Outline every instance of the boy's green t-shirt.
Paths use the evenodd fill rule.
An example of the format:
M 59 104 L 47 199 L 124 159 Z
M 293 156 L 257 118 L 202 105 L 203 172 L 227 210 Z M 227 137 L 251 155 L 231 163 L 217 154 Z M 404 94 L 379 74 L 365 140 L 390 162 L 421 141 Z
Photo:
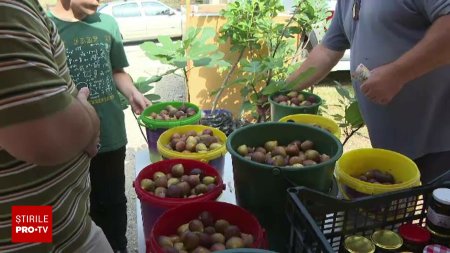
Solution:
M 78 89 L 84 87 L 88 87 L 90 91 L 89 102 L 93 105 L 97 112 L 101 122 L 100 137 L 101 147 L 100 152 L 105 152 L 115 150 L 127 144 L 124 115 L 118 94 L 118 90 L 113 79 L 113 70 L 127 67 L 128 63 L 122 41 L 120 32 L 117 24 L 113 17 L 100 13 L 96 13 L 79 22 L 69 22 L 59 19 L 50 13 L 48 14 L 56 25 L 62 40 L 66 48 L 67 60 L 71 76 Z

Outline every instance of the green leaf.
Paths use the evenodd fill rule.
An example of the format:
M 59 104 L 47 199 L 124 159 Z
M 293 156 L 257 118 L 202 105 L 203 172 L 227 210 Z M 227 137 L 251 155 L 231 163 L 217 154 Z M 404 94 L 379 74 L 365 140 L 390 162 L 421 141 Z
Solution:
M 260 62 L 258 61 L 253 61 L 251 62 L 250 62 L 243 67 L 243 71 L 251 73 L 259 73 L 261 71 L 261 67 L 262 67 Z
M 349 107 L 345 110 L 345 120 L 353 127 L 357 127 L 363 124 L 364 124 L 364 122 L 361 114 L 359 109 L 358 102 L 354 101 L 356 102 L 352 102 Z
M 277 92 L 281 90 L 282 86 L 277 84 L 275 81 L 274 83 L 272 83 L 265 87 L 264 88 L 262 91 L 262 94 L 265 95 L 270 95 Z
M 170 36 L 164 35 L 160 35 L 159 37 L 158 35 L 158 41 L 163 45 L 161 46 L 167 50 L 176 50 L 177 48 L 173 42 Z
M 185 68 L 187 65 L 187 60 L 184 58 L 181 57 L 173 60 L 172 59 L 172 64 L 175 66 L 179 68 Z
M 148 94 L 144 95 L 144 96 L 151 101 L 155 101 L 161 99 L 161 97 L 157 94 Z
M 251 111 L 254 107 L 254 106 L 250 101 L 246 101 L 244 102 L 243 103 L 241 109 L 243 112 L 247 111 Z
M 206 66 L 211 62 L 211 58 L 207 57 L 203 58 L 201 58 L 199 59 L 193 60 L 194 67 Z
M 347 89 L 339 83 L 335 81 L 336 85 L 335 87 L 337 92 L 343 97 L 349 100 L 353 99 L 352 98 L 348 89 Z

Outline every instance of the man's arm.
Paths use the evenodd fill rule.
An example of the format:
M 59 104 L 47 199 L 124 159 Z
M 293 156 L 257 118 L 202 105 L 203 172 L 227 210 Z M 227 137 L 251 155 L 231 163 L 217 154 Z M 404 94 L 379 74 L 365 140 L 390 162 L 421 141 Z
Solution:
M 99 128 L 99 122 L 95 111 L 86 100 L 88 95 L 87 90 L 81 90 L 76 98 L 72 95 L 75 90 L 70 78 L 65 79 L 61 76 L 68 76 L 68 70 L 65 62 L 64 49 L 58 38 L 56 31 L 49 21 L 44 18 L 37 5 L 32 1 L 10 1 L 0 8 L 0 28 L 5 35 L 10 32 L 11 36 L 0 36 L 0 76 L 3 81 L 0 87 L 0 147 L 16 158 L 20 160 L 41 165 L 57 165 L 68 161 L 80 154 L 85 150 L 92 155 L 92 151 L 96 144 Z
M 323 79 L 339 61 L 343 56 L 345 51 L 334 51 L 325 47 L 324 45 L 317 45 L 311 52 L 308 57 L 298 70 L 297 70 L 287 78 L 287 82 L 290 83 L 295 82 L 299 75 L 307 70 L 311 68 L 315 68 L 315 73 L 311 78 L 304 82 L 298 84 L 297 89 L 302 90 L 307 88 L 317 83 Z
M 131 78 L 128 73 L 127 73 L 122 69 L 117 69 L 113 71 L 113 78 L 119 91 L 126 97 L 129 102 L 131 106 L 133 111 L 137 114 L 141 114 L 145 108 L 152 104 L 142 93 L 137 90 L 133 83 Z
M 369 79 L 361 85 L 362 92 L 371 100 L 380 104 L 387 104 L 398 94 L 405 84 L 439 67 L 450 64 L 450 49 L 449 45 L 450 37 L 450 14 L 439 18 L 434 22 L 427 32 L 423 39 L 410 50 L 395 61 L 380 67 L 373 70 Z

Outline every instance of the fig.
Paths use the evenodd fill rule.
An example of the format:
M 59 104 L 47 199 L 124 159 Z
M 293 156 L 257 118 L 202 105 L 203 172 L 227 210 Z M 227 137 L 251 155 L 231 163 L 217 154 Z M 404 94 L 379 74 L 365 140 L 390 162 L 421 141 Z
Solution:
M 302 151 L 306 151 L 314 148 L 314 144 L 313 142 L 309 140 L 306 140 L 302 142 L 300 146 L 300 147 Z
M 156 179 L 162 177 L 166 177 L 166 175 L 162 172 L 158 172 L 160 171 L 156 172 L 155 172 L 153 176 L 153 180 L 156 181 Z
M 327 161 L 330 160 L 330 156 L 329 156 L 325 154 L 321 154 L 320 157 L 320 162 L 322 163 Z
M 215 182 L 215 178 L 210 176 L 205 176 L 202 181 L 204 185 L 205 183 L 205 185 L 214 184 Z
M 165 198 L 167 190 L 165 187 L 157 187 L 155 190 L 155 195 L 162 198 Z
M 213 243 L 220 243 L 224 244 L 225 242 L 225 236 L 223 234 L 219 233 L 215 233 L 211 235 L 211 240 L 212 238 Z M 217 232 L 217 229 L 216 230 Z
M 221 251 L 226 250 L 226 248 L 224 244 L 220 243 L 216 243 L 212 245 L 210 249 L 212 249 L 210 250 L 214 252 L 217 251 Z
M 177 234 L 180 236 L 182 236 L 185 232 L 189 231 L 189 223 L 185 223 L 187 224 L 184 224 L 178 227 L 177 230 Z
M 226 249 L 232 249 L 243 248 L 244 246 L 245 245 L 243 240 L 239 237 L 230 237 L 232 238 L 228 239 L 225 245 L 226 247 Z
M 172 235 L 174 236 L 170 236 L 171 241 L 172 241 L 173 244 L 174 242 L 174 246 L 175 248 L 175 243 L 179 243 L 181 242 L 181 238 L 177 235 Z
M 200 183 L 200 176 L 198 175 L 190 175 L 188 181 L 189 185 L 192 187 L 194 187 Z
M 286 148 L 285 150 L 287 155 L 292 156 L 297 156 L 299 153 L 299 147 L 298 149 L 297 145 L 293 144 L 289 144 Z
M 179 183 L 179 179 L 177 178 L 170 178 L 168 181 L 167 185 L 170 187 L 172 185 L 178 184 Z
M 200 247 L 195 248 L 192 252 L 193 253 L 210 253 L 210 251 L 204 247 L 198 246 Z
M 290 98 L 297 98 L 298 94 L 298 92 L 296 91 L 289 91 L 291 92 L 287 93 L 287 96 Z
M 162 249 L 163 253 L 179 253 L 178 249 L 177 249 L 173 247 L 166 247 Z
M 195 219 L 190 222 L 189 223 L 189 230 L 193 232 L 203 232 L 204 226 L 203 224 L 200 220 L 196 219 Z
M 310 106 L 313 104 L 311 102 L 306 100 L 306 101 L 301 102 L 300 105 L 301 106 Z
M 198 143 L 195 147 L 196 152 L 204 152 L 208 151 L 208 150 L 207 146 L 203 143 Z
M 285 166 L 286 164 L 285 158 L 282 156 L 281 155 L 277 155 L 277 156 L 272 157 L 274 167 L 275 166 Z
M 181 176 L 181 182 L 187 182 L 189 179 L 189 175 L 185 175 Z
M 193 137 L 197 136 L 197 132 L 193 130 L 191 130 L 187 132 L 186 133 L 185 135 L 189 137 L 189 136 L 193 136 Z
M 162 177 L 158 177 L 155 181 L 155 186 L 158 187 L 167 187 L 167 185 L 168 181 L 166 176 Z
M 278 147 L 278 142 L 276 141 L 267 141 L 264 145 L 264 147 L 266 150 L 271 152 L 277 145 Z
M 176 165 L 172 166 L 171 171 L 172 175 L 176 177 L 182 177 L 184 174 L 184 168 L 183 164 L 174 164 Z
M 166 197 L 173 198 L 179 198 L 183 196 L 182 191 L 178 186 L 179 185 L 170 185 L 167 190 L 166 195 Z
M 210 150 L 212 150 L 217 149 L 222 147 L 223 145 L 219 143 L 213 143 L 209 146 Z
M 390 182 L 388 183 L 394 182 L 392 175 L 391 175 L 387 173 L 382 172 L 379 170 L 374 170 L 373 173 L 373 178 L 380 183 L 385 183 Z
M 196 136 L 188 136 L 186 140 L 186 144 L 193 144 L 195 146 L 198 142 L 197 138 L 194 137 Z
M 147 191 L 154 191 L 155 187 L 155 183 L 150 179 L 144 178 L 146 179 L 141 180 L 140 187 L 141 185 L 141 188 Z
M 267 153 L 266 149 L 262 147 L 258 147 L 254 150 L 257 152 L 261 152 L 265 154 Z
M 241 234 L 240 230 L 237 226 L 233 225 L 230 225 L 225 229 L 224 234 L 225 238 L 228 239 L 232 237 L 239 237 Z
M 193 232 L 189 231 L 184 234 L 182 239 L 184 245 L 187 250 L 192 250 L 199 246 L 200 240 L 197 234 Z
M 297 107 L 300 103 L 300 100 L 297 98 L 292 98 L 291 101 L 291 105 L 296 105 Z
M 173 243 L 170 238 L 171 237 L 165 236 L 159 236 L 158 239 L 158 243 L 162 248 L 169 247 L 173 247 Z
M 213 132 L 212 129 L 207 129 L 209 128 L 205 129 L 202 131 L 202 134 L 207 135 L 213 136 Z
M 180 140 L 180 141 L 177 142 L 175 146 L 175 150 L 179 152 L 183 152 L 181 151 L 185 150 L 186 146 L 186 143 L 185 142 Z
M 213 242 L 212 243 L 211 235 L 204 233 L 200 233 L 198 234 L 199 240 L 199 244 L 204 247 L 208 248 L 212 246 Z
M 191 170 L 190 175 L 200 175 L 198 176 L 203 177 L 203 170 L 202 170 L 199 168 L 195 168 Z
M 271 150 L 272 156 L 276 156 L 279 155 L 283 157 L 286 157 L 287 153 L 286 155 L 286 152 L 285 148 L 281 146 L 279 146 L 275 147 L 272 151 Z
M 320 161 L 320 153 L 318 151 L 311 149 L 305 152 L 306 160 L 312 160 L 318 162 L 316 161 Z
M 180 189 L 183 197 L 184 196 L 189 195 L 189 194 L 191 190 L 191 188 L 188 182 L 184 181 L 177 184 L 177 185 Z
M 214 234 L 215 232 L 215 228 L 213 226 L 209 226 L 204 228 L 204 232 L 210 235 Z M 199 218 L 200 218 L 200 219 L 203 223 L 205 225 L 209 223 L 204 220 L 206 219 L 202 219 L 201 214 Z M 214 222 L 212 219 L 212 224 L 214 224 Z
M 178 111 L 176 112 L 175 112 L 174 116 L 178 119 L 179 119 L 183 116 L 185 116 L 185 113 L 182 111 Z
M 256 162 L 263 163 L 265 162 L 266 158 L 265 154 L 264 154 L 261 152 L 253 152 L 251 155 L 251 160 Z
M 368 181 L 368 178 L 364 175 L 362 175 L 357 178 L 360 180 L 366 182 Z
M 244 247 L 249 248 L 251 248 L 254 242 L 254 238 L 253 235 L 249 234 L 242 233 L 241 236 L 242 239 L 244 243 Z
M 211 184 L 207 185 L 207 192 L 209 192 L 213 191 L 216 187 L 216 185 L 214 184 Z
M 293 141 L 289 144 L 293 144 L 296 145 L 299 150 L 301 149 L 301 143 L 303 143 L 299 140 L 295 140 Z
M 198 194 L 206 193 L 207 191 L 207 186 L 204 184 L 198 184 L 195 188 L 195 193 Z
M 222 233 L 224 233 L 226 228 L 230 225 L 228 221 L 223 219 L 218 219 L 220 220 L 216 220 L 215 224 L 215 228 L 217 232 Z
M 300 164 L 305 160 L 303 159 L 299 156 L 292 156 L 291 158 L 290 156 L 289 163 L 290 165 L 299 164 Z
M 178 250 L 183 250 L 184 248 L 184 244 L 181 242 L 178 242 L 174 243 L 174 248 Z
M 182 136 L 178 133 L 174 133 L 171 137 L 171 139 L 180 139 L 181 137 Z
M 305 166 L 308 166 L 317 164 L 315 161 L 311 160 L 304 160 L 302 164 Z
M 199 214 L 199 219 L 205 227 L 210 227 L 214 225 L 214 219 L 211 213 L 206 211 L 204 211 Z

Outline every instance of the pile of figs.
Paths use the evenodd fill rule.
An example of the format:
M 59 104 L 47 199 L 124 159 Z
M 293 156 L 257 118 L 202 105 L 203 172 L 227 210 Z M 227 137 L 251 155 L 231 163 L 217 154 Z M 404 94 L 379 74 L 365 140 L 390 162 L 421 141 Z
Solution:
M 176 107 L 172 105 L 168 105 L 158 113 L 154 112 L 151 113 L 148 117 L 152 119 L 161 120 L 177 120 L 187 118 L 195 115 L 197 112 L 194 108 L 190 107 L 188 107 L 184 104 L 183 103 L 180 107 L 176 108 Z
M 174 133 L 170 138 L 170 142 L 166 146 L 168 149 L 184 153 L 203 153 L 220 148 L 224 145 L 218 136 L 214 136 L 212 129 L 207 128 L 201 132 L 197 132 L 193 130 L 189 131 L 185 133 Z
M 322 154 L 315 150 L 315 144 L 310 140 L 306 140 L 302 141 L 298 140 L 293 141 L 287 145 L 280 145 L 277 140 L 272 140 L 264 143 L 264 146 L 250 147 L 244 144 L 237 148 L 238 153 L 246 158 L 255 162 L 271 165 L 282 167 L 287 166 L 296 167 L 300 168 L 306 166 L 319 164 L 329 160 L 330 156 L 326 154 Z
M 158 237 L 158 243 L 165 253 L 206 253 L 225 250 L 227 249 L 248 248 L 252 248 L 254 237 L 250 234 L 242 233 L 240 229 L 237 225 L 230 224 L 230 222 L 224 219 L 215 219 L 211 213 L 203 210 L 196 219 L 189 221 L 189 222 L 178 227 L 176 234 Z
M 280 94 L 274 97 L 273 100 L 274 101 L 279 104 L 284 105 L 295 107 L 304 106 L 311 106 L 317 104 L 318 102 L 316 97 L 312 95 L 306 95 L 300 92 L 296 91 L 290 91 L 289 93 L 285 94 Z
M 388 172 L 384 172 L 379 170 L 380 169 L 371 169 L 359 175 L 354 175 L 353 177 L 365 182 L 390 185 L 398 183 L 393 176 L 393 175 Z
M 202 170 L 197 168 L 193 169 L 189 174 L 185 173 L 184 165 L 180 164 L 176 164 L 171 167 L 170 173 L 165 173 L 160 171 L 154 173 L 152 178 L 145 178 L 141 180 L 140 185 L 142 189 L 158 197 L 165 198 L 193 198 L 204 194 L 214 190 L 217 185 L 217 181 L 215 177 L 210 176 L 206 176 Z

